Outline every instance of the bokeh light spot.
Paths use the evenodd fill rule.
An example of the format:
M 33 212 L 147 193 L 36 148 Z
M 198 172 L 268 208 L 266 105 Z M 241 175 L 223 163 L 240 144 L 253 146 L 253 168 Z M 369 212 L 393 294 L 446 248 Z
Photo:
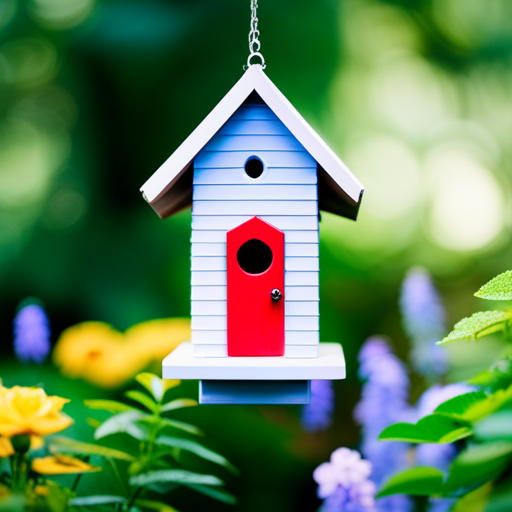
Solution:
M 485 167 L 465 152 L 447 147 L 434 152 L 427 160 L 427 169 L 429 173 L 431 197 L 432 201 L 428 224 L 432 239 L 443 248 L 459 252 L 479 250 L 492 242 L 502 231 L 505 221 L 505 212 L 504 199 L 498 183 L 490 170 Z
M 31 0 L 29 4 L 29 10 L 36 21 L 44 27 L 56 30 L 63 30 L 72 28 L 83 22 L 91 13 L 95 3 L 95 0 Z

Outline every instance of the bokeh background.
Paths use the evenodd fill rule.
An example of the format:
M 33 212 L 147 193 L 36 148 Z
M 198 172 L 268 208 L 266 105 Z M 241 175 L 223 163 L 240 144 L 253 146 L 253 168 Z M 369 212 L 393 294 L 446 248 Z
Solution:
M 388 335 L 397 354 L 406 362 L 411 350 L 401 325 L 398 302 L 401 283 L 408 269 L 419 264 L 430 271 L 447 310 L 448 325 L 484 306 L 471 294 L 491 277 L 511 267 L 512 117 L 512 2 L 505 0 L 259 0 L 259 26 L 268 75 L 367 187 L 357 223 L 323 213 L 321 225 L 321 339 L 343 343 L 348 365 L 347 379 L 334 385 L 336 396 L 333 426 L 317 434 L 303 431 L 297 407 L 202 407 L 180 414 L 205 429 L 209 442 L 242 469 L 242 477 L 228 480 L 228 488 L 240 498 L 239 510 L 275 512 L 314 510 L 318 505 L 311 471 L 339 446 L 357 447 L 359 431 L 351 415 L 359 396 L 357 352 L 368 335 Z M 41 367 L 16 364 L 12 349 L 12 321 L 21 300 L 34 296 L 43 302 L 51 323 L 53 344 L 65 328 L 89 320 L 106 322 L 121 331 L 151 319 L 190 315 L 190 211 L 161 222 L 139 194 L 140 186 L 204 118 L 242 74 L 248 52 L 249 0 L 0 0 L 0 374 L 6 385 L 44 383 L 48 392 L 73 398 L 69 411 L 77 421 L 71 433 L 85 440 L 92 438 L 81 399 L 122 394 L 61 376 L 50 360 Z M 503 345 L 493 337 L 478 343 L 450 347 L 448 382 L 463 380 L 493 362 Z M 179 510 L 233 510 L 181 489 L 173 494 L 173 503 Z M 412 372 L 412 399 L 422 391 L 423 378 Z M 183 383 L 181 394 L 196 397 L 197 384 Z

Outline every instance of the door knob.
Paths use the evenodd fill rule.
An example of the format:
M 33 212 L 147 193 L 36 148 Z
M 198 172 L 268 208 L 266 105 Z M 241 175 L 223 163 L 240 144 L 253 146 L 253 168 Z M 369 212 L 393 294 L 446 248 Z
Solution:
M 271 297 L 274 302 L 276 302 L 280 301 L 283 297 L 283 296 L 280 290 L 276 288 L 271 291 Z

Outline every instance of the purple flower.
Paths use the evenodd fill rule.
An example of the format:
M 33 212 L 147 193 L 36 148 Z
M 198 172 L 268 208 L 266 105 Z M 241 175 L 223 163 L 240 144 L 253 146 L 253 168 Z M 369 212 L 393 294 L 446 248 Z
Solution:
M 377 337 L 371 337 L 364 344 L 359 354 L 360 367 L 359 372 L 360 377 L 365 380 L 362 390 L 362 398 L 355 408 L 354 415 L 355 420 L 362 426 L 362 439 L 361 450 L 366 459 L 372 463 L 373 469 L 371 480 L 378 486 L 393 474 L 406 468 L 408 464 L 408 457 L 409 445 L 404 443 L 379 441 L 378 438 L 383 429 L 393 423 L 413 420 L 414 414 L 408 403 L 409 393 L 409 380 L 405 366 L 392 352 L 384 339 Z M 375 507 L 378 512 L 394 510 L 404 512 L 412 509 L 412 501 L 406 497 L 392 497 L 377 500 Z
M 31 360 L 39 364 L 43 362 L 50 352 L 50 332 L 49 321 L 43 308 L 36 304 L 31 303 L 20 308 L 15 317 L 13 323 L 14 345 L 14 350 L 17 357 L 22 363 L 27 363 Z
M 327 429 L 332 424 L 332 415 L 334 408 L 334 392 L 331 381 L 327 380 L 311 380 L 311 400 L 309 404 L 303 407 L 302 412 L 302 417 L 301 421 L 304 429 L 309 432 L 313 432 Z
M 313 478 L 319 485 L 317 492 L 319 497 L 325 500 L 321 508 L 322 512 L 341 512 L 345 511 L 358 512 L 374 512 L 374 497 L 376 490 L 375 484 L 367 478 L 371 475 L 371 465 L 367 460 L 362 460 L 360 455 L 357 451 L 346 448 L 339 448 L 331 454 L 330 461 L 322 464 L 316 468 L 313 474 Z
M 403 320 L 404 330 L 413 342 L 411 357 L 413 365 L 420 374 L 427 376 L 434 374 L 434 376 L 445 374 L 447 367 L 446 352 L 434 343 L 443 338 L 446 331 L 445 327 L 446 319 L 444 310 L 438 293 L 427 270 L 419 267 L 415 267 L 409 270 L 403 282 L 399 303 Z

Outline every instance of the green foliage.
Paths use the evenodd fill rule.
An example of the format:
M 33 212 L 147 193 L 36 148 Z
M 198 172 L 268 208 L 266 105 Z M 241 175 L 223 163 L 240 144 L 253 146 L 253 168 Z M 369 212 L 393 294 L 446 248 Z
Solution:
M 497 276 L 481 287 L 474 295 L 477 297 L 489 300 L 512 300 L 512 269 Z
M 413 468 L 395 475 L 381 487 L 379 496 L 404 493 L 414 495 L 460 497 L 452 512 L 503 512 L 510 509 L 512 493 L 501 490 L 499 480 L 512 469 L 512 349 L 510 346 L 500 359 L 493 364 L 490 369 L 477 375 L 470 382 L 481 387 L 481 390 L 458 396 L 439 405 L 432 414 L 421 419 L 416 424 L 400 423 L 389 426 L 380 435 L 381 440 L 415 443 L 457 443 L 466 445 L 452 463 L 446 476 L 435 468 Z M 495 332 L 502 331 L 509 342 L 511 338 L 512 311 L 495 310 L 476 313 L 458 322 L 451 333 L 439 343 L 444 343 L 466 339 L 477 339 Z M 495 278 L 481 288 L 476 295 L 482 298 L 493 300 L 512 300 L 512 271 L 508 271 Z M 501 507 L 508 502 L 508 508 Z
M 475 340 L 492 333 L 504 330 L 510 322 L 512 318 L 512 311 L 486 311 L 473 314 L 470 318 L 465 318 L 456 324 L 453 330 L 449 335 L 438 343 L 443 344 L 455 341 L 467 339 L 471 339 Z
M 52 439 L 49 446 L 50 451 L 55 452 L 63 452 L 75 454 L 88 455 L 86 456 L 95 455 L 119 460 L 132 461 L 136 459 L 133 456 L 127 453 L 95 444 L 85 443 L 68 438 L 59 436 Z
M 382 487 L 376 497 L 382 497 L 397 494 L 408 494 L 424 496 L 434 495 L 438 495 L 442 494 L 444 476 L 442 472 L 434 468 L 424 467 L 419 467 L 404 471 L 390 478 Z
M 165 401 L 166 392 L 176 386 L 179 381 L 161 379 L 154 374 L 142 373 L 135 378 L 149 394 L 139 390 L 129 390 L 124 394 L 138 405 L 125 409 L 121 403 L 110 401 L 85 401 L 85 404 L 94 409 L 100 409 L 115 413 L 97 427 L 94 436 L 96 440 L 124 433 L 139 442 L 139 454 L 129 459 L 131 463 L 127 469 L 131 490 L 128 498 L 123 498 L 124 507 L 129 510 L 134 503 L 138 507 L 170 512 L 174 509 L 160 502 L 151 499 L 151 493 L 167 494 L 180 486 L 185 486 L 197 492 L 226 503 L 236 503 L 236 499 L 222 488 L 224 482 L 217 476 L 190 471 L 180 466 L 181 452 L 186 451 L 202 459 L 224 467 L 235 474 L 238 470 L 224 457 L 195 441 L 185 438 L 167 435 L 167 431 L 172 432 L 181 431 L 196 435 L 202 435 L 201 430 L 188 423 L 162 416 L 181 408 L 197 406 L 197 401 L 189 399 L 172 399 Z M 102 447 L 97 447 L 95 454 L 109 456 L 113 459 L 120 459 L 119 453 L 114 458 L 115 449 L 108 455 L 101 453 Z M 87 445 L 81 443 L 70 448 L 76 450 L 86 450 Z M 88 504 L 79 500 L 73 504 L 83 506 Z M 142 490 L 144 497 L 139 495 Z M 215 486 L 215 491 L 210 489 Z
M 391 425 L 385 429 L 379 436 L 379 440 L 386 441 L 398 441 L 416 443 L 450 443 L 471 436 L 473 432 L 470 425 L 458 421 L 442 415 L 433 414 L 425 417 L 418 421 L 417 424 L 403 423 L 399 423 Z

